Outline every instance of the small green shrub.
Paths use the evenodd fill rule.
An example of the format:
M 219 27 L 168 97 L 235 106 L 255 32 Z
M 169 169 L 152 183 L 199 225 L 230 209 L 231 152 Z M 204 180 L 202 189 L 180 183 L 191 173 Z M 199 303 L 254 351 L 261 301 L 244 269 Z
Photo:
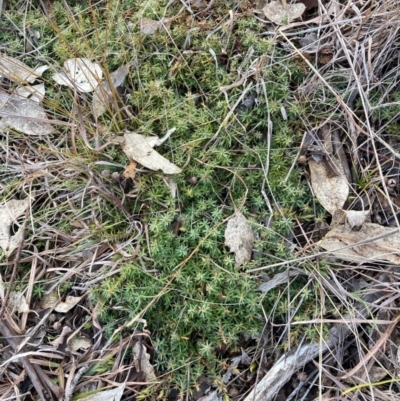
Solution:
M 34 6 L 25 12 L 6 11 L 5 26 L 21 25 L 24 20 L 40 31 L 41 57 L 57 67 L 70 57 L 90 57 L 111 71 L 125 63 L 137 58 L 123 89 L 131 93 L 128 102 L 134 117 L 125 119 L 106 114 L 99 119 L 108 134 L 100 138 L 101 144 L 125 129 L 144 134 L 162 135 L 174 126 L 177 130 L 158 151 L 179 166 L 184 166 L 182 174 L 175 176 L 178 189 L 176 197 L 172 196 L 163 175 L 157 172 L 139 172 L 132 185 L 136 195 L 126 199 L 125 206 L 131 215 L 145 226 L 149 236 L 140 237 L 140 250 L 134 262 L 123 262 L 120 274 L 103 281 L 91 290 L 91 300 L 101 305 L 100 318 L 108 336 L 122 323 L 137 316 L 161 293 L 169 281 L 168 289 L 144 314 L 157 355 L 154 363 L 161 372 L 172 372 L 163 383 L 165 389 L 175 386 L 182 391 L 194 388 L 199 377 L 205 373 L 222 386 L 221 377 L 227 366 L 226 359 L 240 349 L 244 339 L 259 337 L 265 324 L 264 311 L 278 321 L 285 321 L 290 306 L 285 295 L 286 290 L 293 297 L 301 295 L 303 302 L 296 314 L 304 320 L 310 319 L 316 314 L 315 294 L 310 294 L 303 279 L 292 281 L 288 289 L 279 287 L 265 295 L 255 290 L 261 281 L 259 276 L 246 273 L 246 269 L 274 263 L 292 257 L 286 236 L 291 233 L 295 216 L 300 222 L 308 220 L 313 213 L 313 200 L 300 170 L 295 166 L 289 175 L 302 135 L 298 118 L 307 107 L 292 97 L 290 88 L 300 82 L 304 76 L 297 64 L 281 57 L 285 54 L 270 41 L 259 36 L 262 26 L 253 16 L 242 14 L 230 34 L 222 21 L 235 2 L 215 1 L 214 19 L 205 30 L 200 20 L 181 13 L 168 30 L 145 36 L 140 31 L 140 17 L 160 19 L 168 1 L 133 1 L 119 2 L 114 0 L 97 4 L 69 2 L 71 15 L 62 1 L 52 1 L 52 14 L 49 20 Z M 82 218 L 86 218 L 89 229 L 75 245 L 79 247 L 98 241 L 120 242 L 130 236 L 126 217 L 110 200 L 91 199 L 88 195 L 80 205 Z M 91 151 L 78 139 L 79 155 L 71 155 L 71 143 L 61 145 L 81 169 L 77 179 L 63 180 L 53 189 L 56 193 L 84 193 L 87 178 L 92 173 L 101 176 L 96 162 L 109 161 L 125 165 L 128 160 L 119 147 L 111 145 L 102 152 Z M 241 205 L 244 214 L 251 223 L 257 236 L 255 247 L 257 258 L 241 269 L 236 269 L 234 257 L 224 245 L 225 220 Z M 228 92 L 229 105 L 219 87 L 239 81 L 238 70 L 245 71 L 264 59 L 261 70 L 247 79 L 253 86 L 248 94 L 257 98 L 257 104 L 250 108 L 240 105 L 228 121 L 224 120 L 243 92 L 243 85 Z M 46 104 L 60 119 L 72 117 L 74 94 L 68 89 L 61 90 L 46 74 Z M 0 42 L 9 44 L 8 51 L 14 56 L 23 51 L 22 39 L 8 31 L 1 31 Z M 88 121 L 88 134 L 93 148 L 95 143 L 88 98 L 81 98 L 81 109 Z M 70 205 L 65 201 L 62 205 L 63 218 L 53 223 L 65 232 L 71 230 L 68 212 Z M 319 333 L 298 326 L 288 341 L 296 342 L 304 334 L 311 339 Z M 104 179 L 101 184 L 121 200 L 125 195 L 123 188 Z M 37 224 L 57 212 L 50 207 L 36 214 Z M 273 216 L 260 190 L 266 178 L 266 193 L 273 207 Z M 167 17 L 178 16 L 179 2 L 167 10 Z M 269 117 L 273 127 L 270 149 L 267 144 Z M 33 65 L 36 61 L 33 56 L 25 56 L 24 61 Z M 42 289 L 39 285 L 35 287 L 35 295 L 40 296 Z M 218 130 L 219 136 L 208 146 L 209 141 Z M 267 159 L 269 163 L 268 177 L 264 172 Z M 286 110 L 287 120 L 282 117 L 282 108 Z M 268 105 L 264 95 L 263 84 L 268 96 Z M 190 30 L 190 47 L 186 50 Z M 97 221 L 88 219 L 95 214 Z M 266 226 L 269 217 L 273 222 Z

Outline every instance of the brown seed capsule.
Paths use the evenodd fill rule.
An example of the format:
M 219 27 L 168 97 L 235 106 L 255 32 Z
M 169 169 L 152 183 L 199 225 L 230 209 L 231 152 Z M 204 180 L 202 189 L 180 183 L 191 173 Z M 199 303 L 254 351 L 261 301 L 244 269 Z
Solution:
M 54 322 L 57 320 L 57 315 L 55 313 L 51 313 L 53 314 L 50 314 L 48 320 L 49 318 L 49 322 L 53 323 Z
M 61 329 L 62 325 L 61 323 L 57 321 L 57 323 L 56 321 L 53 325 L 53 329 L 58 331 L 59 330 Z
M 300 155 L 298 159 L 298 163 L 302 165 L 306 164 L 307 161 L 307 157 L 304 155 Z
M 189 184 L 191 185 L 195 185 L 199 182 L 198 181 L 197 177 L 193 176 L 189 178 L 185 181 Z
M 111 172 L 108 170 L 104 170 L 101 172 L 101 176 L 108 179 L 111 177 Z
M 114 182 L 118 182 L 120 178 L 120 174 L 117 172 L 115 172 L 111 174 L 111 178 Z

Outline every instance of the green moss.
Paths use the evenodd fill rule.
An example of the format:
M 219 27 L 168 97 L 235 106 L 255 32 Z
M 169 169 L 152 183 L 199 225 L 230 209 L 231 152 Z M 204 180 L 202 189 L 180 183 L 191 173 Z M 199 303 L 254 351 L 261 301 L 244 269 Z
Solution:
M 57 67 L 70 57 L 90 57 L 112 71 L 125 62 L 137 59 L 137 66 L 133 66 L 124 88 L 132 93 L 128 101 L 135 116 L 118 123 L 119 127 L 146 135 L 162 135 L 172 127 L 177 127 L 171 138 L 157 150 L 184 170 L 175 178 L 178 188 L 177 197 L 173 198 L 163 176 L 157 172 L 139 172 L 132 185 L 138 195 L 125 201 L 126 210 L 146 227 L 149 236 L 140 238 L 140 250 L 134 262 L 124 262 L 119 275 L 103 281 L 90 292 L 92 300 L 101 304 L 100 319 L 109 336 L 118 325 L 141 313 L 175 276 L 166 292 L 144 314 L 156 352 L 155 366 L 160 370 L 173 372 L 162 385 L 166 387 L 193 388 L 198 377 L 205 373 L 218 381 L 226 368 L 224 356 L 237 350 L 245 336 L 255 337 L 260 334 L 265 324 L 263 311 L 284 322 L 289 306 L 282 287 L 265 294 L 256 291 L 260 277 L 245 273 L 245 269 L 269 264 L 292 257 L 284 236 L 292 231 L 294 218 L 306 220 L 313 211 L 313 200 L 300 170 L 295 167 L 284 182 L 292 165 L 301 137 L 298 118 L 307 107 L 292 97 L 290 88 L 304 77 L 296 64 L 282 58 L 282 51 L 274 48 L 272 42 L 259 36 L 262 26 L 253 16 L 241 15 L 231 35 L 221 21 L 235 2 L 215 1 L 215 20 L 204 30 L 199 19 L 190 20 L 185 12 L 173 22 L 170 31 L 147 35 L 140 34 L 139 17 L 160 18 L 168 1 L 108 1 L 91 8 L 85 3 L 69 2 L 74 19 L 65 9 L 61 1 L 52 2 L 53 13 L 49 21 L 34 7 L 25 13 L 7 12 L 8 18 L 20 26 L 24 17 L 41 31 L 41 53 Z M 109 200 L 92 200 L 88 196 L 80 206 L 82 217 L 88 217 L 95 209 L 96 221 L 90 221 L 88 233 L 75 244 L 79 247 L 87 241 L 120 241 L 129 239 L 129 225 L 124 214 Z M 235 269 L 234 257 L 224 245 L 225 220 L 241 205 L 257 236 L 257 259 L 248 263 L 242 270 Z M 85 191 L 90 171 L 99 175 L 98 161 L 128 162 L 119 147 L 111 145 L 102 153 L 89 150 L 78 138 L 80 180 L 66 180 L 54 190 L 60 193 Z M 233 116 L 223 124 L 232 107 L 242 94 L 243 86 L 232 89 L 228 95 L 229 105 L 219 87 L 237 82 L 241 76 L 238 72 L 247 70 L 257 58 L 265 58 L 266 62 L 260 73 L 247 79 L 254 85 L 250 93 L 258 98 L 258 105 L 251 109 L 237 108 Z M 74 94 L 69 88 L 61 90 L 47 74 L 46 79 L 46 107 L 60 119 L 71 119 Z M 297 313 L 304 320 L 311 319 L 315 311 L 315 294 L 310 295 L 303 279 L 290 283 L 290 295 L 303 294 L 303 303 Z M 265 228 L 265 221 L 271 216 L 261 191 L 267 158 L 270 162 L 266 192 L 274 206 L 273 225 Z M 0 32 L 0 40 L 12 43 L 11 51 L 22 51 L 23 45 L 19 36 Z M 116 133 L 113 115 L 107 114 L 100 119 L 107 132 Z M 104 180 L 103 185 L 121 200 L 125 195 L 120 186 Z M 64 202 L 64 220 L 54 223 L 67 233 L 69 204 Z M 89 95 L 81 98 L 81 110 L 90 122 Z M 267 149 L 268 117 L 274 125 L 271 146 Z M 305 333 L 310 339 L 315 334 L 297 326 L 293 341 Z M 36 216 L 38 224 L 53 212 L 49 207 Z M 90 144 L 95 144 L 93 125 L 87 125 Z M 176 16 L 179 6 L 168 8 L 167 17 Z M 190 51 L 183 47 L 191 28 Z M 268 108 L 264 97 L 261 82 L 265 83 L 268 96 Z M 205 146 L 218 130 L 220 134 L 210 146 Z M 187 364 L 191 368 L 190 383 L 187 383 Z M 287 121 L 282 118 L 281 108 L 286 109 Z M 42 287 L 36 286 L 36 294 L 42 293 Z M 99 140 L 104 143 L 109 139 L 106 135 Z

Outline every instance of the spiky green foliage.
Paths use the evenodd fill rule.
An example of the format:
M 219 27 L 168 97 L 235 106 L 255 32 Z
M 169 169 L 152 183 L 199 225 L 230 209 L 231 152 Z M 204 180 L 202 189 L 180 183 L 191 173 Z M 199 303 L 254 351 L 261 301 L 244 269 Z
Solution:
M 303 279 L 295 280 L 286 291 L 282 286 L 265 295 L 256 291 L 260 278 L 235 268 L 234 257 L 224 245 L 225 220 L 239 208 L 251 223 L 256 234 L 256 259 L 248 263 L 245 269 L 274 263 L 291 257 L 289 236 L 295 216 L 300 222 L 310 218 L 314 210 L 311 196 L 297 166 L 289 174 L 301 137 L 298 118 L 304 111 L 304 106 L 291 97 L 290 87 L 302 81 L 303 73 L 297 64 L 287 60 L 273 42 L 259 35 L 262 29 L 256 18 L 243 12 L 231 31 L 226 19 L 230 6 L 241 7 L 225 1 L 215 1 L 215 20 L 209 22 L 189 17 L 178 1 L 166 10 L 166 17 L 175 17 L 169 30 L 145 36 L 140 30 L 140 17 L 161 19 L 168 1 L 109 1 L 96 4 L 69 2 L 70 10 L 60 1 L 54 1 L 50 20 L 33 8 L 25 12 L 6 12 L 8 24 L 21 25 L 24 20 L 40 31 L 43 60 L 58 67 L 69 57 L 91 57 L 110 71 L 131 60 L 137 60 L 126 81 L 125 90 L 132 92 L 128 102 L 134 116 L 130 119 L 119 113 L 108 113 L 101 118 L 104 135 L 99 140 L 102 144 L 124 129 L 141 133 L 162 135 L 174 126 L 177 131 L 158 151 L 184 169 L 183 173 L 173 178 L 178 186 L 177 196 L 173 197 L 162 173 L 140 172 L 134 182 L 135 195 L 125 200 L 125 207 L 143 226 L 149 235 L 140 238 L 140 250 L 135 260 L 123 263 L 120 275 L 105 280 L 91 291 L 92 300 L 101 304 L 100 318 L 108 336 L 121 323 L 141 313 L 170 281 L 168 289 L 144 316 L 151 331 L 156 353 L 155 364 L 160 371 L 173 372 L 163 384 L 167 387 L 192 388 L 203 373 L 218 380 L 226 367 L 224 356 L 238 349 L 244 336 L 259 336 L 265 323 L 264 311 L 278 321 L 284 321 L 290 307 L 284 292 L 288 291 L 292 299 L 300 295 L 303 301 L 298 313 L 302 320 L 310 319 L 317 313 L 315 299 L 305 288 Z M 109 201 L 102 200 L 98 208 L 99 222 L 90 224 L 88 233 L 78 246 L 93 241 L 119 241 L 129 236 L 126 216 Z M 111 145 L 102 153 L 87 149 L 83 141 L 78 141 L 81 164 L 99 176 L 97 161 L 113 161 L 124 165 L 128 160 L 118 147 Z M 71 117 L 73 94 L 69 89 L 59 90 L 47 73 L 46 106 L 60 118 Z M 258 69 L 247 81 L 252 86 L 230 118 L 226 119 L 243 92 L 244 85 L 237 86 L 224 95 L 219 88 L 239 81 L 242 72 Z M 56 190 L 84 191 L 84 178 L 90 173 L 85 169 L 78 180 L 67 180 Z M 11 55 L 23 48 L 20 38 L 7 32 L 0 39 L 8 42 Z M 120 198 L 124 197 L 121 188 L 104 179 L 105 186 Z M 258 103 L 247 109 L 241 104 L 252 95 Z M 89 138 L 94 148 L 96 133 L 88 123 Z M 261 191 L 266 178 L 265 192 L 273 208 L 272 214 Z M 68 224 L 66 220 L 55 222 L 66 232 Z M 82 103 L 86 118 L 91 119 L 89 107 Z M 46 210 L 37 216 L 38 222 L 51 212 Z M 293 339 L 301 338 L 301 326 L 293 335 Z M 33 65 L 35 60 L 27 55 L 23 60 Z M 269 123 L 273 128 L 268 148 Z M 218 135 L 213 143 L 207 144 L 218 130 Z M 91 200 L 85 199 L 82 214 Z M 37 285 L 35 292 L 39 296 L 43 290 Z M 316 333 L 307 331 L 309 339 Z M 189 384 L 187 368 L 191 371 Z M 282 117 L 284 107 L 287 120 Z

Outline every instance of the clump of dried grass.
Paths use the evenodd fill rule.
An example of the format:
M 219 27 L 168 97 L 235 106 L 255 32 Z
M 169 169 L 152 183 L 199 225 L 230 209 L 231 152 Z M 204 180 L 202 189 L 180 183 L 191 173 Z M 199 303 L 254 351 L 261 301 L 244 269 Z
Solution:
M 310 28 L 282 30 L 282 44 L 311 71 L 308 77 L 296 90 L 296 96 L 311 107 L 311 113 L 302 117 L 307 131 L 313 131 L 327 125 L 340 138 L 341 146 L 345 151 L 355 200 L 347 205 L 348 209 L 370 210 L 373 219 L 382 213 L 386 218 L 380 220 L 381 224 L 390 220 L 398 227 L 397 215 L 399 208 L 397 197 L 399 186 L 400 136 L 393 134 L 393 129 L 399 121 L 400 109 L 396 94 L 399 89 L 398 58 L 400 47 L 399 29 L 400 1 L 357 1 L 343 4 L 336 2 L 320 3 L 320 15 L 314 20 L 321 25 Z M 397 341 L 398 319 L 396 312 L 399 302 L 399 267 L 365 263 L 348 265 L 337 260 L 322 275 L 317 272 L 313 273 L 314 278 L 324 290 L 325 296 L 334 299 L 333 303 L 337 305 L 338 330 L 335 345 L 321 356 L 319 369 L 320 397 L 336 396 L 351 386 L 360 399 L 387 399 L 387 393 L 373 383 L 387 378 L 392 392 L 398 392 L 396 383 L 400 366 L 397 357 Z M 321 344 L 328 343 L 333 339 L 321 333 Z M 389 177 L 393 180 L 391 190 L 388 186 Z M 356 385 L 372 383 L 370 387 Z
M 0 262 L 2 289 L 19 289 L 31 309 L 22 313 L 5 306 L 0 321 L 0 331 L 3 336 L 3 352 L 4 360 L 2 384 L 2 395 L 17 396 L 22 379 L 27 374 L 31 383 L 27 388 L 33 386 L 41 399 L 61 399 L 65 390 L 65 399 L 70 399 L 76 386 L 81 387 L 83 383 L 93 390 L 100 379 L 94 373 L 106 371 L 100 381 L 125 382 L 131 371 L 132 355 L 126 355 L 130 342 L 135 343 L 140 336 L 140 332 L 123 340 L 126 348 L 104 347 L 104 333 L 96 314 L 96 305 L 92 305 L 87 296 L 89 288 L 104 279 L 118 273 L 122 261 L 129 259 L 129 249 L 133 255 L 142 227 L 123 205 L 124 189 L 119 183 L 103 177 L 101 173 L 103 169 L 113 165 L 104 157 L 97 155 L 81 146 L 79 154 L 74 153 L 67 138 L 67 134 L 61 131 L 56 134 L 41 138 L 33 136 L 24 136 L 11 132 L 1 138 L 1 181 L 0 192 L 4 200 L 31 198 L 31 206 L 25 220 L 19 219 L 12 228 L 15 232 L 19 225 L 25 224 L 25 234 L 19 250 Z M 55 305 L 45 305 L 39 300 L 47 294 L 53 294 L 60 302 L 67 296 L 83 297 L 78 307 L 66 313 L 54 312 Z M 71 349 L 71 340 L 75 337 L 82 336 L 92 340 L 92 345 L 86 349 Z M 82 367 L 90 365 L 94 379 L 73 378 Z M 57 385 L 52 382 L 61 370 L 71 378 L 68 382 Z M 110 359 L 115 361 L 114 366 L 104 369 Z M 135 383 L 136 389 L 144 379 L 138 377 Z M 16 364 L 14 353 L 23 354 Z M 63 335 L 64 328 L 68 328 L 69 335 Z M 50 345 L 55 338 L 59 343 Z

